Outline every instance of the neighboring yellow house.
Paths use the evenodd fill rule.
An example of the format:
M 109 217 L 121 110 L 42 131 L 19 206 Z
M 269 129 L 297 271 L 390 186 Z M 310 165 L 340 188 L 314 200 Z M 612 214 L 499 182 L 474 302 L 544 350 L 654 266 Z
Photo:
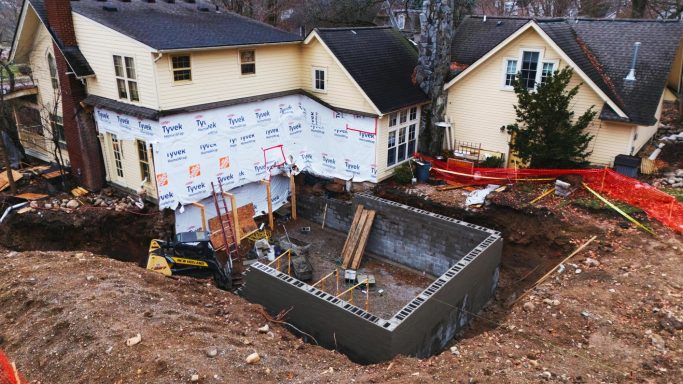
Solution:
M 24 5 L 12 52 L 15 62 L 31 64 L 39 90 L 38 97 L 48 100 L 52 89 L 49 68 L 44 57 L 53 45 L 61 47 L 64 38 L 49 32 L 51 26 L 72 23 L 79 56 L 75 58 L 65 55 L 68 63 L 83 64 L 90 71 L 75 76 L 87 87 L 87 97 L 78 101 L 83 106 L 93 107 L 108 182 L 131 191 L 145 189 L 149 197 L 160 200 L 169 196 L 159 185 L 159 180 L 167 181 L 165 170 L 173 153 L 159 153 L 165 144 L 158 139 L 168 130 L 184 127 L 208 116 L 217 116 L 219 126 L 227 125 L 232 117 L 223 111 L 250 108 L 257 102 L 266 105 L 289 102 L 295 94 L 308 108 L 335 111 L 323 118 L 337 122 L 346 121 L 344 132 L 337 136 L 358 135 L 366 147 L 371 142 L 371 157 L 364 171 L 354 173 L 353 146 L 334 159 L 322 159 L 336 166 L 315 169 L 317 173 L 332 176 L 378 181 L 390 176 L 393 167 L 407 160 L 417 148 L 421 108 L 428 100 L 424 93 L 410 81 L 418 51 L 397 32 L 387 27 L 327 29 L 314 30 L 304 38 L 231 13 L 219 13 L 198 4 L 157 2 L 101 2 L 56 0 L 58 15 L 53 16 L 43 0 L 27 0 Z M 241 174 L 247 167 L 258 175 L 262 167 L 271 167 L 270 159 L 263 164 L 251 163 L 237 174 L 218 173 L 227 179 L 241 179 L 234 187 L 250 180 Z M 238 163 L 239 152 L 231 153 L 232 158 L 221 162 L 221 167 Z M 208 187 L 188 184 L 188 194 L 195 193 L 195 187 L 204 189 L 197 196 L 206 196 Z M 317 148 L 307 148 L 310 153 L 327 147 L 332 151 L 338 149 L 321 140 Z M 204 176 L 208 170 L 196 168 L 192 172 Z M 263 159 L 267 148 L 257 151 Z M 208 142 L 203 146 L 228 144 Z M 49 155 L 39 157 L 50 161 Z
M 570 86 L 581 84 L 579 92 L 573 101 L 573 111 L 578 117 L 592 106 L 598 113 L 588 130 L 594 136 L 589 148 L 593 152 L 588 160 L 593 164 L 611 166 L 615 157 L 620 154 L 632 155 L 639 151 L 656 132 L 665 94 L 678 93 L 681 89 L 681 60 L 683 28 L 679 22 L 631 20 L 576 20 L 481 17 L 469 17 L 457 28 L 452 46 L 452 61 L 461 71 L 445 85 L 448 96 L 447 116 L 453 127 L 455 140 L 486 150 L 504 153 L 507 162 L 515 156 L 509 152 L 510 135 L 500 127 L 514 123 L 516 115 L 513 107 L 517 100 L 511 85 L 512 80 L 519 72 L 530 89 L 557 70 L 569 65 L 575 71 Z M 629 76 L 636 42 L 639 46 L 632 80 Z

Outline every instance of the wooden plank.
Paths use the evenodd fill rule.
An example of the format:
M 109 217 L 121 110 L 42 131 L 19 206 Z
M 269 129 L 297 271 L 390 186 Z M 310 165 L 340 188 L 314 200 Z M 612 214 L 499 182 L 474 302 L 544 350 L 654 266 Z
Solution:
M 292 172 L 290 175 L 290 185 L 291 207 L 291 216 L 293 220 L 297 220 L 297 211 L 296 190 L 295 176 Z M 324 224 L 323 222 L 323 226 L 324 228 Z
M 61 176 L 62 175 L 60 171 L 58 170 L 55 171 L 47 173 L 41 175 L 43 178 L 50 179 L 56 178 Z M 66 172 L 65 173 L 66 175 Z
M 369 210 L 363 209 L 358 225 L 354 229 L 349 240 L 348 246 L 345 253 L 343 255 L 343 261 L 342 266 L 345 270 L 348 268 L 353 259 L 354 254 L 360 238 L 361 234 L 369 213 Z
M 7 176 L 7 172 L 7 170 L 0 171 L 0 191 L 4 190 L 9 187 L 9 182 Z M 12 170 L 12 173 L 15 183 L 23 178 L 23 174 L 14 170 Z
M 457 183 L 449 183 L 449 185 L 441 186 L 437 187 L 436 190 L 439 191 L 446 191 L 464 188 L 470 186 L 470 185 L 463 184 Z
M 359 240 L 355 253 L 351 267 L 352 269 L 356 270 L 359 268 L 360 264 L 367 242 L 372 226 L 376 212 L 377 211 L 370 210 L 366 221 L 362 230 L 362 234 Z
M 342 250 L 342 256 L 343 256 L 348 246 L 349 240 L 354 229 L 357 225 L 364 207 L 363 206 L 362 204 L 359 204 L 354 214 L 354 216 L 351 225 L 350 225 L 348 234 L 343 247 Z
M 38 200 L 48 197 L 49 196 L 45 194 L 29 193 L 24 193 L 22 194 L 16 195 L 15 197 L 31 201 Z

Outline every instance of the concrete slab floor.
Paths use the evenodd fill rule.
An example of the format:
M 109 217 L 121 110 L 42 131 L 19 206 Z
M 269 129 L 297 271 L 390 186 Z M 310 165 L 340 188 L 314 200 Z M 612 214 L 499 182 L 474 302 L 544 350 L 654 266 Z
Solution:
M 433 282 L 433 277 L 426 275 L 370 257 L 365 253 L 358 273 L 369 273 L 374 275 L 376 284 L 370 288 L 369 300 L 369 312 L 383 318 L 390 318 Z M 322 277 L 338 268 L 343 278 L 343 273 L 341 266 L 341 253 L 347 234 L 328 229 L 322 229 L 321 225 L 305 219 L 300 218 L 296 221 L 290 221 L 285 224 L 289 235 L 294 243 L 303 242 L 310 244 L 308 258 L 313 268 L 313 279 L 309 284 L 319 281 Z M 361 308 L 365 308 L 366 294 L 359 289 L 354 289 L 353 303 Z M 333 276 L 325 280 L 325 291 L 331 294 L 335 294 L 336 288 L 336 281 Z M 341 293 L 353 285 L 347 284 L 340 278 L 339 292 Z M 280 223 L 273 237 L 277 238 L 285 234 Z M 301 232 L 302 227 L 311 227 L 311 232 Z M 350 295 L 346 294 L 343 298 L 348 301 Z M 287 262 L 282 262 L 283 271 Z

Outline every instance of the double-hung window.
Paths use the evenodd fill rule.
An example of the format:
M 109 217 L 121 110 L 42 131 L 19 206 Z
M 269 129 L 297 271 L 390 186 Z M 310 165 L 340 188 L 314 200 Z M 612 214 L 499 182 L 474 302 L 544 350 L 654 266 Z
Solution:
M 59 87 L 59 83 L 56 63 L 54 57 L 51 53 L 48 53 L 47 56 L 48 66 L 51 80 L 52 88 L 54 89 L 58 89 Z
M 141 180 L 148 182 L 150 181 L 150 171 L 149 160 L 146 141 L 141 140 L 136 140 L 137 147 L 140 167 Z
M 59 116 L 54 114 L 50 114 L 50 118 L 52 133 L 52 140 L 55 140 L 57 144 L 60 149 L 66 149 L 66 141 L 64 129 L 62 116 Z
M 504 85 L 507 87 L 512 87 L 514 83 L 515 78 L 517 74 L 517 64 L 518 60 L 514 59 L 506 59 L 506 64 L 505 81 Z
M 114 55 L 113 58 L 119 99 L 126 99 L 132 101 L 139 101 L 139 97 L 134 59 L 129 57 Z
M 537 78 L 540 53 L 536 51 L 524 51 L 522 57 L 521 69 L 520 74 L 520 80 L 523 86 L 524 86 L 528 89 L 534 89 L 536 85 Z
M 319 92 L 327 92 L 327 72 L 325 68 L 317 67 L 313 67 L 313 90 Z
M 389 115 L 389 127 L 387 147 L 387 166 L 398 164 L 410 158 L 417 148 L 417 143 L 419 119 L 419 111 L 417 107 L 412 107 L 393 113 Z
M 241 72 L 242 75 L 251 75 L 255 74 L 255 50 L 240 50 L 239 53 L 239 57 Z
M 173 79 L 175 83 L 182 82 L 188 82 L 192 80 L 191 69 L 191 59 L 189 55 L 179 55 L 175 56 L 171 56 L 172 67 L 173 75 Z
M 544 83 L 553 75 L 555 68 L 554 70 L 555 64 L 552 62 L 543 62 L 542 67 L 541 78 L 540 83 Z
M 115 134 L 111 134 L 112 151 L 114 156 L 114 160 L 116 172 L 117 176 L 122 178 L 124 175 L 122 163 L 123 157 L 122 149 L 121 144 L 118 138 Z

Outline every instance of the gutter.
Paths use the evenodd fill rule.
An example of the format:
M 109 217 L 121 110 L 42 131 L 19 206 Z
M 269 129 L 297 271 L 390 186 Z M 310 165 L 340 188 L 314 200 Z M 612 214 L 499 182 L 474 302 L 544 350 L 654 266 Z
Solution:
M 289 45 L 298 44 L 302 43 L 302 40 L 294 40 L 296 41 L 266 43 L 252 44 L 232 45 L 218 46 L 206 47 L 184 48 L 162 49 L 157 49 L 154 53 L 160 54 L 169 53 L 189 52 L 202 51 L 208 51 L 228 49 L 233 48 L 256 47 L 266 46 L 285 45 Z

